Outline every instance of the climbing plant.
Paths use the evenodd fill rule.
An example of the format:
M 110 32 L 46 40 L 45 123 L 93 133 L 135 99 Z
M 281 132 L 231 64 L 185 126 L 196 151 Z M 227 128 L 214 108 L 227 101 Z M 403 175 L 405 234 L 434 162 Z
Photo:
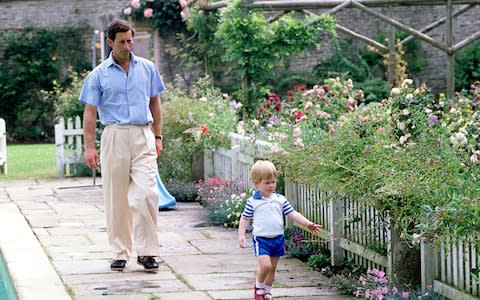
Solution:
M 282 59 L 294 53 L 299 53 L 309 48 L 318 45 L 321 39 L 319 32 L 333 30 L 335 22 L 331 16 L 321 16 L 319 21 L 309 24 L 310 18 L 302 19 L 296 18 L 291 14 L 285 15 L 275 21 L 270 23 L 263 13 L 259 11 L 246 9 L 241 7 L 239 0 L 231 2 L 226 8 L 221 11 L 219 17 L 213 16 L 211 27 L 203 26 L 197 31 L 196 27 L 190 26 L 199 43 L 206 43 L 210 45 L 220 45 L 214 51 L 220 51 L 222 61 L 227 63 L 225 67 L 227 73 L 241 83 L 241 92 L 240 97 L 246 109 L 252 109 L 252 102 L 264 94 L 264 80 L 275 68 Z M 197 47 L 197 54 L 206 57 L 210 50 L 204 47 Z M 192 18 L 198 25 L 198 19 Z M 202 37 L 207 38 L 202 41 Z

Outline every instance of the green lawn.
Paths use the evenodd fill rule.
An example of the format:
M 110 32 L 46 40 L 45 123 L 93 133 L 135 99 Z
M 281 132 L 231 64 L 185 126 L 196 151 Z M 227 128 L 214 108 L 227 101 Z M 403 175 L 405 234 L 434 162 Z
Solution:
M 52 178 L 56 177 L 56 153 L 55 144 L 12 144 L 7 146 L 8 175 L 0 175 L 0 180 L 12 180 L 34 178 Z

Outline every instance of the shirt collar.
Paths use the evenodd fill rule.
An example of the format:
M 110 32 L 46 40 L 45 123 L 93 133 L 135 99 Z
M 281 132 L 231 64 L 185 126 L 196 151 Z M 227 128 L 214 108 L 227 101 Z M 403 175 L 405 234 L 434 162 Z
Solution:
M 106 58 L 106 63 L 109 68 L 111 66 L 117 64 L 113 58 L 112 51 L 111 51 L 107 59 Z M 134 55 L 133 51 L 130 52 L 131 60 L 136 63 L 137 63 L 138 60 L 137 56 Z
M 253 195 L 253 199 L 255 199 L 259 200 L 263 199 L 263 197 L 258 189 L 257 191 L 255 191 Z M 277 192 L 272 193 L 274 194 Z

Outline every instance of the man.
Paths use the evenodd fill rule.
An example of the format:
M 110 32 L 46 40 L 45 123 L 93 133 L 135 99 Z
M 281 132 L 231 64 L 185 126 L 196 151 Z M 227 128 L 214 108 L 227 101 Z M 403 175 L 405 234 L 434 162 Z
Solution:
M 134 249 L 138 255 L 137 262 L 149 272 L 156 272 L 159 267 L 155 257 L 159 255 L 159 244 L 157 232 L 158 192 L 156 187 L 157 159 L 162 150 L 162 115 L 159 94 L 165 89 L 160 74 L 152 62 L 134 55 L 132 50 L 135 31 L 129 23 L 123 20 L 115 20 L 108 27 L 108 44 L 112 50 L 108 58 L 91 72 L 85 80 L 79 99 L 85 106 L 83 120 L 86 150 L 85 155 L 85 164 L 94 170 L 101 165 L 108 239 L 113 252 L 111 266 L 112 270 L 123 271 L 130 254 Z M 105 127 L 101 137 L 100 154 L 99 158 L 95 144 L 95 135 L 97 111 L 101 122 Z

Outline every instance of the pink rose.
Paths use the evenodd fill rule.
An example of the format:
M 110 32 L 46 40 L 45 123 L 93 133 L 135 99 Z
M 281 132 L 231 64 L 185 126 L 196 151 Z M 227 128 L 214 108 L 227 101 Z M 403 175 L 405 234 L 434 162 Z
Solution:
M 132 12 L 132 7 L 128 7 L 124 9 L 123 13 L 126 15 L 130 15 Z
M 136 9 L 137 9 L 141 6 L 140 1 L 141 0 L 132 0 L 131 2 L 131 6 Z
M 144 10 L 144 17 L 149 18 L 151 18 L 153 14 L 153 9 L 149 8 L 148 8 Z

